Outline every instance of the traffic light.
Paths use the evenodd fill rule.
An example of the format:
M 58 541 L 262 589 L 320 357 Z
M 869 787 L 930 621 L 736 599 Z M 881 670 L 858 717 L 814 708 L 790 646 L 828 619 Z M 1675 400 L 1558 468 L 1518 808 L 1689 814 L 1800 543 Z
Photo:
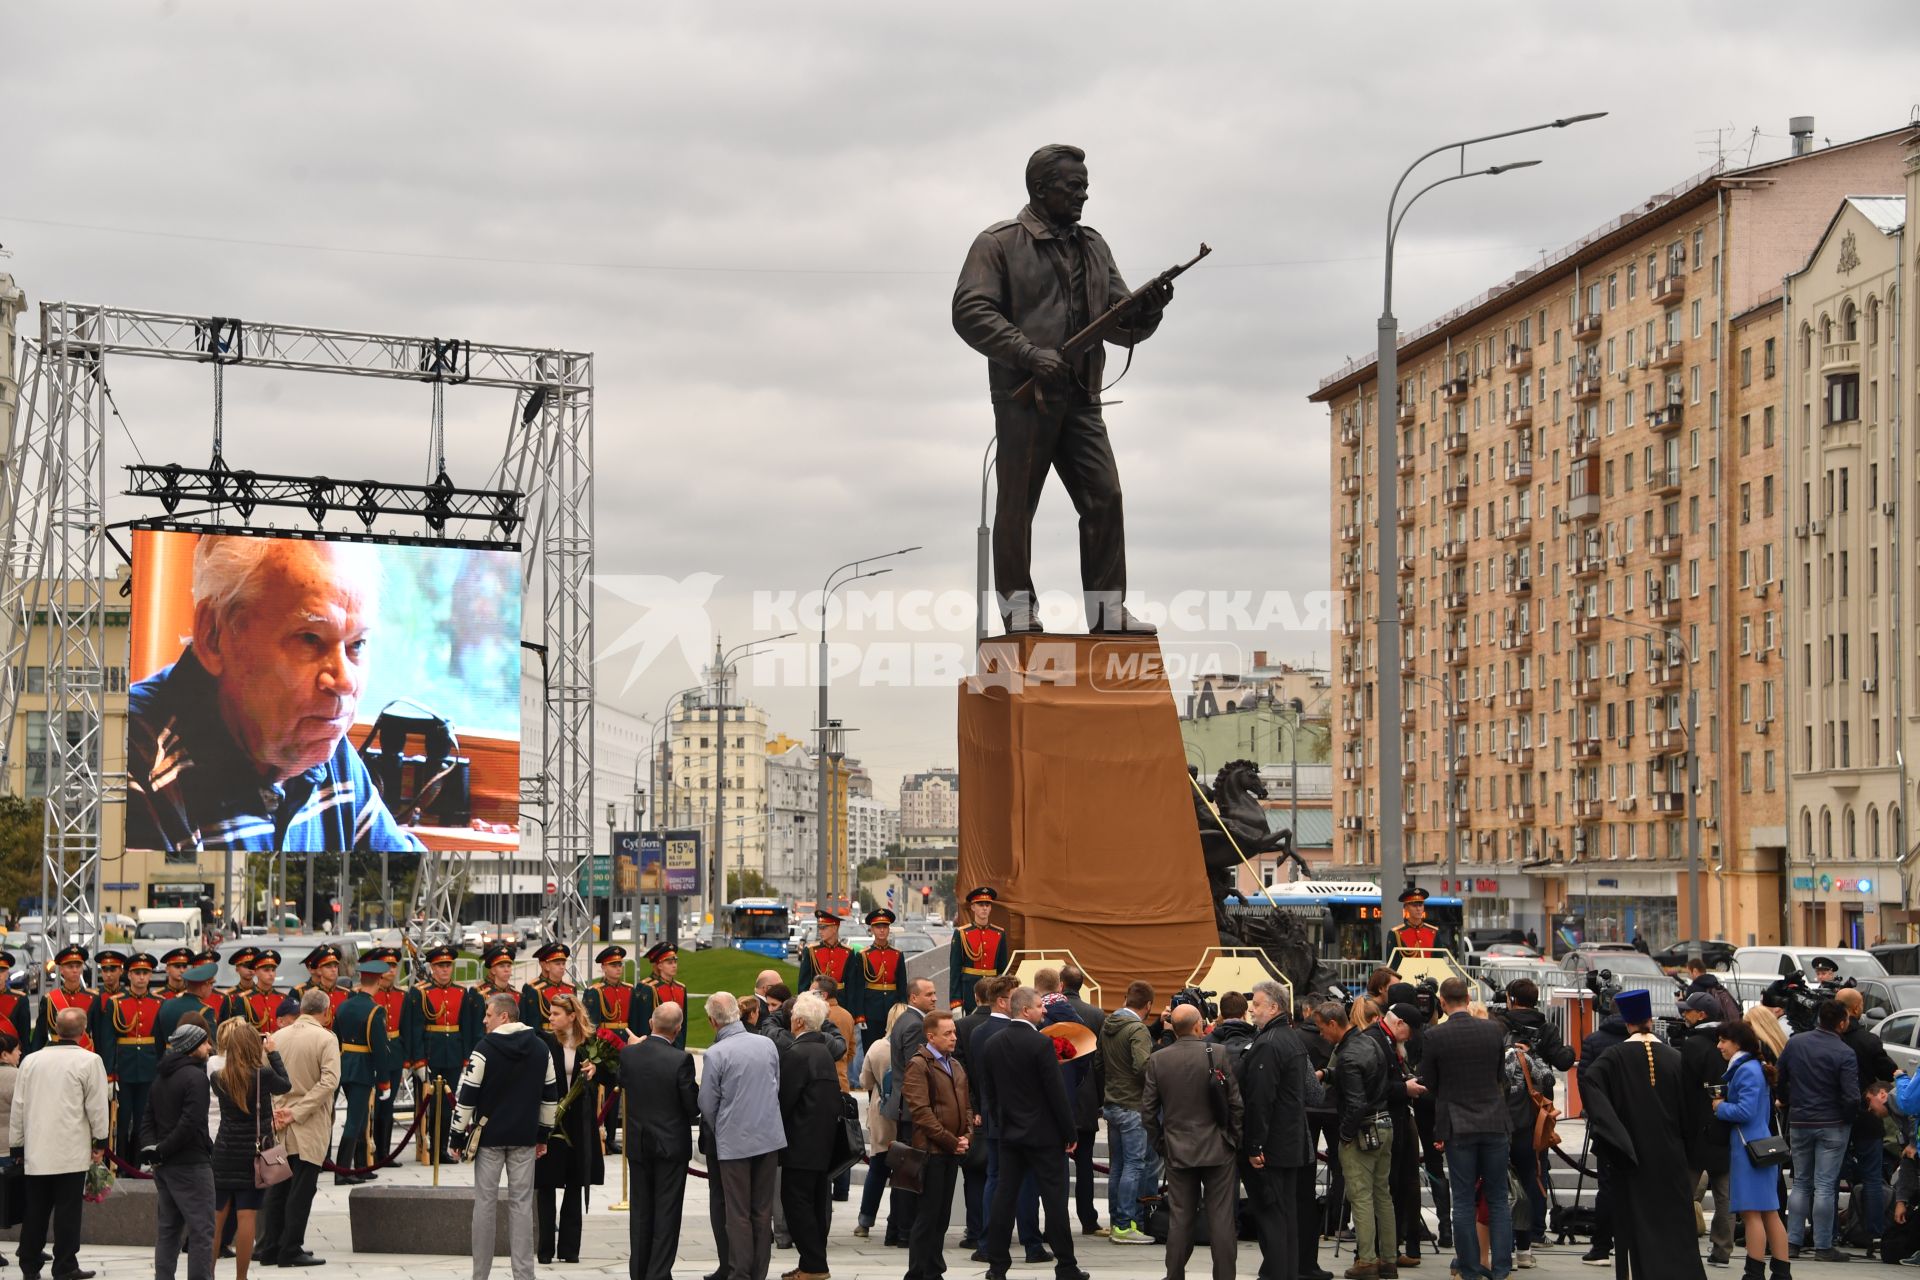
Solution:
M 930 885 L 928 886 L 923 886 L 921 890 L 921 895 L 924 906 L 929 904 L 932 896 L 932 889 Z

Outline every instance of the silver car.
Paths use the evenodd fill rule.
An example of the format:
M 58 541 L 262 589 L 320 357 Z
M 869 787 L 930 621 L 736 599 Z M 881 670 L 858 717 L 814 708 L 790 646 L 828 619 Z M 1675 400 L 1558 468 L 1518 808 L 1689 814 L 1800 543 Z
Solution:
M 1920 1064 L 1920 1010 L 1908 1009 L 1895 1012 L 1882 1020 L 1874 1027 L 1874 1031 L 1882 1040 L 1888 1055 L 1901 1070 L 1912 1074 Z

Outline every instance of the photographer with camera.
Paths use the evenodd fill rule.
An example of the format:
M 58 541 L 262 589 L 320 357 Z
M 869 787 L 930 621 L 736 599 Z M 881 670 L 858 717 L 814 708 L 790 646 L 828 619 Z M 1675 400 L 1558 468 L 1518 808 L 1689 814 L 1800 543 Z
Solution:
M 1818 1008 L 1822 1002 L 1832 999 L 1843 986 L 1851 986 L 1851 980 L 1840 982 L 1837 965 L 1830 957 L 1820 956 L 1812 961 L 1813 981 L 1809 982 L 1804 971 L 1796 970 L 1781 977 L 1767 987 L 1760 1002 L 1763 1006 L 1777 1010 L 1787 1019 L 1792 1033 L 1796 1035 L 1815 1029 Z
M 1344 1172 L 1347 1198 L 1353 1209 L 1356 1262 L 1345 1274 L 1351 1280 L 1371 1280 L 1375 1277 L 1397 1277 L 1398 1242 L 1390 1183 L 1393 1131 L 1387 1100 L 1391 1067 L 1376 1038 L 1352 1028 L 1347 1011 L 1329 1001 L 1313 1012 L 1321 1036 L 1334 1048 L 1327 1077 L 1337 1106 L 1339 1139 L 1338 1158 Z
M 1532 979 L 1522 977 L 1509 983 L 1506 989 L 1507 1005 L 1492 1011 L 1511 1041 L 1525 1046 L 1529 1055 L 1559 1071 L 1570 1070 L 1576 1061 L 1573 1049 L 1563 1041 L 1559 1031 L 1538 1008 L 1540 994 L 1538 986 Z
M 1719 1049 L 1719 1007 L 1712 994 L 1702 991 L 1687 996 L 1679 1003 L 1684 1030 L 1671 1040 L 1681 1057 L 1681 1110 L 1684 1144 L 1697 1206 L 1708 1187 L 1713 1194 L 1709 1263 L 1715 1266 L 1729 1266 L 1733 1244 L 1733 1221 L 1730 1205 L 1729 1125 L 1714 1115 L 1713 1103 L 1725 1096 L 1724 1080 L 1727 1061 Z

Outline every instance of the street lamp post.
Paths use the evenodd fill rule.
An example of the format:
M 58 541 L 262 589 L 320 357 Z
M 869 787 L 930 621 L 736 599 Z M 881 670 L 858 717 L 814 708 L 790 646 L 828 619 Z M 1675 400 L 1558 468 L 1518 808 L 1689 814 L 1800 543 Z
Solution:
M 1377 616 L 1376 722 L 1379 739 L 1380 818 L 1379 826 L 1382 899 L 1397 892 L 1404 875 L 1403 825 L 1402 748 L 1398 723 L 1402 701 L 1399 670 L 1402 647 L 1397 580 L 1397 406 L 1388 399 L 1398 392 L 1397 347 L 1398 323 L 1392 312 L 1393 252 L 1401 220 L 1419 198 L 1437 186 L 1475 176 L 1492 176 L 1539 161 L 1518 162 L 1469 172 L 1464 167 L 1467 146 L 1598 118 L 1607 113 L 1587 113 L 1538 125 L 1471 138 L 1432 149 L 1410 164 L 1396 183 L 1387 209 L 1383 309 L 1377 325 L 1375 468 L 1379 486 L 1376 500 Z M 1398 196 L 1412 171 L 1432 156 L 1458 149 L 1461 171 L 1426 185 L 1401 207 Z M 1384 954 L 1390 954 L 1392 921 L 1384 910 L 1380 922 Z
M 660 782 L 655 794 L 656 819 L 660 819 L 661 839 L 674 820 L 671 763 L 672 708 L 689 694 L 699 691 L 702 686 L 694 685 L 676 692 L 665 702 L 659 727 L 661 735 L 661 748 L 655 755 L 661 766 Z M 661 895 L 661 939 L 677 945 L 679 940 L 678 927 L 678 900 L 663 885 Z M 638 886 L 636 860 L 636 891 Z M 640 826 L 636 817 L 636 830 Z M 664 815 L 658 812 L 664 808 Z
M 745 642 L 722 654 L 716 638 L 715 651 L 713 706 L 716 714 L 714 781 L 715 804 L 712 823 L 712 844 L 710 855 L 712 869 L 710 906 L 717 925 L 719 908 L 724 901 L 725 870 L 724 866 L 725 716 L 730 707 L 727 700 L 727 684 L 733 660 L 760 645 L 788 638 L 797 633 L 789 632 L 765 639 Z
M 979 649 L 987 637 L 989 625 L 991 528 L 989 520 L 989 489 L 997 443 L 997 432 L 983 452 L 981 475 L 980 519 L 976 531 L 976 644 L 974 656 L 974 671 L 978 671 Z
M 922 548 L 917 545 L 842 564 L 825 578 L 820 599 L 820 632 L 818 646 L 817 793 L 816 837 L 818 842 L 816 874 L 816 910 L 826 906 L 830 852 L 828 831 L 829 681 L 828 647 L 826 638 L 828 606 L 834 591 L 854 581 L 879 576 L 891 571 L 891 567 L 872 569 L 866 567 L 881 561 L 904 556 Z

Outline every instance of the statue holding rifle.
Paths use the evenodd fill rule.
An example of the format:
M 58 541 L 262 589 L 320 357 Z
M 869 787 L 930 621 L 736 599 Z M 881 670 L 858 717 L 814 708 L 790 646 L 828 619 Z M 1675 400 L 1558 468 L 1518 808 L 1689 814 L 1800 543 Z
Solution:
M 1089 188 L 1083 150 L 1052 144 L 1034 153 L 1025 168 L 1029 203 L 1015 218 L 992 225 L 975 239 L 960 274 L 952 302 L 954 329 L 987 359 L 996 430 L 998 505 L 993 530 L 994 575 L 999 606 L 1007 632 L 1039 631 L 1031 568 L 1031 527 L 1048 470 L 1057 470 L 1078 514 L 1082 580 L 1090 631 L 1150 634 L 1153 628 L 1132 617 L 1123 606 L 1126 582 L 1121 488 L 1100 402 L 1108 343 L 1127 350 L 1154 333 L 1173 294 L 1172 280 L 1210 251 L 1203 245 L 1195 259 L 1161 274 L 1137 291 L 1128 291 L 1104 238 L 1079 222 Z

